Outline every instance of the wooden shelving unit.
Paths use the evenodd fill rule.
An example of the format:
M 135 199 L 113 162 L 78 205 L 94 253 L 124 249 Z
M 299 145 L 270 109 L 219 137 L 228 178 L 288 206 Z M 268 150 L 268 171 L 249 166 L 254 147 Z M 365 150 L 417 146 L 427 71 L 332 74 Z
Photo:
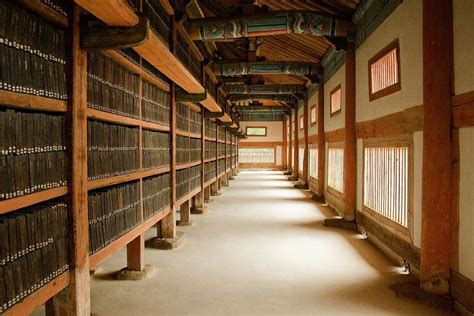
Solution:
M 0 214 L 5 214 L 16 210 L 34 205 L 43 202 L 59 197 L 66 195 L 68 191 L 67 187 L 60 187 L 37 192 L 6 200 L 0 201 Z
M 190 168 L 201 164 L 201 161 L 197 161 L 193 162 L 184 164 L 177 164 L 176 169 L 178 170 Z
M 170 167 L 163 167 L 162 168 L 140 171 L 134 172 L 127 174 L 110 177 L 105 178 L 96 180 L 88 181 L 87 186 L 88 190 L 92 190 L 123 183 L 131 181 L 138 180 L 148 177 L 165 173 L 170 172 Z
M 93 109 L 87 108 L 87 118 L 117 124 L 130 126 L 141 127 L 147 129 L 158 131 L 169 132 L 171 127 L 164 125 L 145 121 L 138 119 L 123 116 L 115 114 Z
M 67 112 L 67 102 L 64 100 L 53 99 L 34 95 L 17 93 L 3 90 L 0 90 L 0 105 L 7 105 L 12 108 L 27 110 L 37 111 L 52 112 Z

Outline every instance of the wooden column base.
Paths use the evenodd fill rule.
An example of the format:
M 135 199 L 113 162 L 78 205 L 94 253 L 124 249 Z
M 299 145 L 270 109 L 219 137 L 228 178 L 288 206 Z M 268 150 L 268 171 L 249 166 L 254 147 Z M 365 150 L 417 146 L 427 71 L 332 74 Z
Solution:
M 324 225 L 328 227 L 340 228 L 345 229 L 356 231 L 357 231 L 357 223 L 356 225 L 355 221 L 347 221 L 342 218 L 332 218 L 328 219 L 325 219 L 324 221 Z
M 205 188 L 204 191 L 204 202 L 207 203 L 210 201 L 210 195 L 211 197 L 210 190 L 211 192 L 210 187 L 211 186 L 209 186 Z
M 288 177 L 288 180 L 291 181 L 298 181 L 298 176 L 296 175 L 290 175 L 292 176 Z
M 177 248 L 182 242 L 184 238 L 184 232 L 182 232 L 178 231 L 175 238 L 164 238 L 156 237 L 147 241 L 146 246 L 151 248 L 163 250 L 171 250 Z
M 219 196 L 222 194 L 219 191 L 219 180 L 216 180 L 215 182 L 210 185 L 210 195 L 213 196 Z
M 307 183 L 301 182 L 299 182 L 295 184 L 294 187 L 298 189 L 308 190 L 307 189 L 309 188 Z
M 325 203 L 325 200 L 324 195 L 322 195 L 314 194 L 311 199 L 314 201 L 321 203 Z
M 192 225 L 192 221 L 190 219 L 190 200 L 187 201 L 180 205 L 180 220 L 176 222 L 178 226 L 190 226 Z
M 408 282 L 390 285 L 389 288 L 395 291 L 397 297 L 403 299 L 409 300 L 424 304 L 430 306 L 434 308 L 445 310 L 454 310 L 454 300 L 448 295 L 438 295 L 426 292 L 420 288 L 418 280 L 412 282 Z
M 202 191 L 193 197 L 193 201 L 191 209 L 191 214 L 203 214 L 207 212 L 207 208 L 204 203 L 205 203 L 205 191 L 206 190 Z

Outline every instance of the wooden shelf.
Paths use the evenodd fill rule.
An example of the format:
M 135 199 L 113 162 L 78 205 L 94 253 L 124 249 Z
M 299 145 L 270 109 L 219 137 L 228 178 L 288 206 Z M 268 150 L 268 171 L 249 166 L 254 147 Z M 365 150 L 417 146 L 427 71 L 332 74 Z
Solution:
M 199 102 L 205 107 L 205 108 L 211 112 L 221 112 L 222 110 L 218 103 L 215 101 L 214 97 L 213 97 L 207 93 L 207 96 L 205 100 Z
M 204 188 L 205 188 L 212 184 L 212 183 L 216 181 L 216 177 L 213 177 L 213 178 L 204 183 L 203 189 Z
M 159 124 L 140 120 L 138 119 L 128 117 L 110 113 L 98 110 L 87 108 L 87 114 L 88 118 L 97 120 L 105 122 L 113 123 L 123 125 L 133 126 L 140 127 L 157 131 L 169 132 L 170 130 L 169 126 Z
M 225 144 L 225 141 L 220 139 L 217 139 L 217 142 L 220 143 Z
M 6 316 L 21 315 L 29 315 L 38 307 L 44 304 L 51 298 L 68 286 L 69 282 L 69 271 L 65 271 L 60 275 L 55 278 L 25 298 L 20 302 L 13 306 L 9 309 L 5 311 L 2 315 Z
M 23 6 L 28 8 L 44 18 L 49 21 L 62 27 L 66 27 L 68 24 L 68 18 L 42 2 L 41 0 L 17 0 Z
M 201 134 L 196 134 L 191 132 L 179 130 L 180 129 L 176 129 L 176 134 L 182 136 L 187 137 L 200 139 L 201 138 Z
M 88 190 L 92 190 L 100 188 L 118 184 L 131 181 L 137 180 L 151 176 L 162 174 L 170 171 L 170 167 L 163 167 L 161 168 L 141 171 L 135 172 L 128 174 L 110 177 L 102 179 L 94 180 L 88 182 L 87 186 Z
M 5 105 L 9 107 L 27 110 L 31 110 L 53 112 L 67 112 L 67 101 L 26 94 L 17 93 L 3 90 L 0 90 L 0 104 Z
M 169 49 L 169 44 L 164 41 L 150 29 L 148 39 L 140 45 L 132 48 L 146 60 L 167 77 L 189 93 L 205 93 L 204 87 Z M 113 26 L 132 26 L 138 24 L 139 20 L 138 16 L 126 1 L 108 0 L 95 1 L 85 0 L 75 0 L 80 6 L 107 24 Z
M 204 139 L 209 141 L 213 141 L 216 142 L 216 138 L 212 138 L 205 136 Z
M 133 240 L 138 236 L 142 234 L 148 229 L 166 216 L 170 213 L 170 207 L 167 207 L 142 223 L 127 233 L 123 235 L 100 250 L 89 257 L 90 267 L 91 270 L 95 269 L 96 267 L 111 255 L 115 253 L 121 249 Z
M 214 161 L 217 159 L 215 158 L 209 158 L 204 160 L 205 163 Z
M 201 164 L 201 161 L 198 161 L 189 163 L 181 164 L 177 164 L 176 166 L 176 170 L 179 170 L 193 167 Z
M 225 172 L 221 172 L 223 173 L 218 174 L 217 178 L 219 179 L 220 178 L 225 175 Z
M 232 156 L 231 155 L 227 155 L 226 158 L 231 158 Z
M 218 160 L 226 158 L 225 155 L 223 156 L 218 156 Z
M 201 188 L 199 187 L 196 188 L 184 196 L 176 200 L 176 207 L 178 207 L 185 202 L 190 199 L 195 195 L 199 193 L 201 190 Z
M 146 70 L 138 65 L 134 63 L 118 52 L 114 50 L 106 50 L 102 52 L 102 53 L 113 60 L 129 70 L 134 73 L 139 75 L 143 79 L 153 84 L 159 88 L 167 92 L 170 92 L 169 84 L 156 77 L 151 74 Z
M 65 195 L 69 191 L 66 186 L 50 189 L 29 194 L 14 198 L 0 201 L 0 214 L 4 214 L 26 207 L 52 199 Z

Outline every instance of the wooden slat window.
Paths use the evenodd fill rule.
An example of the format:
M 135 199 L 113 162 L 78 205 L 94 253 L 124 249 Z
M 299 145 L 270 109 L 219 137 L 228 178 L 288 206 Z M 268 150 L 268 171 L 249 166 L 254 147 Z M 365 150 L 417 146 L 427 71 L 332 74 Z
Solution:
M 390 44 L 375 56 L 369 60 L 369 90 L 370 88 L 369 98 L 371 101 L 385 96 L 400 90 L 401 89 L 400 78 L 400 70 L 399 47 L 398 39 Z
M 341 105 L 342 101 L 341 98 L 342 94 L 341 85 L 339 85 L 331 91 L 330 96 L 330 116 L 332 116 L 337 114 L 342 111 L 341 110 Z
M 251 126 L 253 127 L 248 126 L 247 128 L 246 126 L 246 132 L 248 136 L 266 136 L 267 134 L 267 127 L 255 126 Z
M 409 147 L 389 146 L 391 147 L 364 147 L 364 206 L 405 227 L 408 227 L 409 193 Z
M 344 148 L 328 148 L 328 186 L 342 193 L 343 193 L 343 176 L 344 176 L 343 172 Z
M 304 156 L 304 147 L 299 147 L 298 150 L 298 172 L 301 173 L 303 172 Z
M 312 106 L 310 110 L 310 121 L 311 125 L 312 125 L 316 124 L 317 120 L 317 110 L 316 106 Z
M 315 179 L 319 178 L 318 177 L 318 148 L 310 148 L 309 151 L 309 176 Z
M 275 151 L 273 147 L 271 148 L 239 148 L 239 163 L 275 163 Z

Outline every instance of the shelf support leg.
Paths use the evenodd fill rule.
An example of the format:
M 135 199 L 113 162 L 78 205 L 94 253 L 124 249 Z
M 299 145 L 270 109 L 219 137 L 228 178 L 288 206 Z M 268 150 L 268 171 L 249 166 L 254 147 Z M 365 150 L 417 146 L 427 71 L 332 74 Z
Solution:
M 203 214 L 207 212 L 207 208 L 204 204 L 205 198 L 205 193 L 206 189 L 203 190 L 193 197 L 193 204 L 191 210 L 191 214 Z
M 176 222 L 178 226 L 188 226 L 192 225 L 192 220 L 190 220 L 190 205 L 191 199 L 181 204 L 180 209 L 180 220 Z

